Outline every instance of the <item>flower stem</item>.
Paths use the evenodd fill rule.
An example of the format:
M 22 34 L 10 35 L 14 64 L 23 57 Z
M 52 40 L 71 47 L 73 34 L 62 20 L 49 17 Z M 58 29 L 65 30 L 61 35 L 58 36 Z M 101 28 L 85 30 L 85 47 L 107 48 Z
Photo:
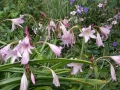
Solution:
M 80 58 L 81 60 L 82 56 L 84 50 L 84 46 L 85 44 L 84 41 L 84 37 L 82 40 L 82 45 L 80 54 Z

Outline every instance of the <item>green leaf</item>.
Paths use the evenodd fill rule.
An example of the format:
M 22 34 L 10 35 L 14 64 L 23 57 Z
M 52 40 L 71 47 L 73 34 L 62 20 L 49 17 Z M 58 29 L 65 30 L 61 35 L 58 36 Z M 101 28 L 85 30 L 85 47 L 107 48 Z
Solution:
M 55 62 L 63 62 L 65 64 L 73 62 L 78 63 L 82 63 L 92 65 L 92 63 L 88 61 L 84 60 L 80 60 L 70 59 L 64 59 L 61 58 L 57 59 L 47 59 L 39 60 L 29 61 L 29 62 L 30 65 L 35 64 L 42 63 L 46 63 L 50 62 L 48 63 Z M 5 64 L 0 66 L 0 70 L 4 70 L 10 68 L 17 66 L 20 66 L 20 63 L 15 63 L 13 64 Z
M 54 90 L 50 87 L 46 86 L 41 86 L 43 87 L 38 87 L 33 90 Z
M 0 44 L 5 44 L 3 45 L 8 44 L 2 41 L 0 41 Z
M 12 89 L 19 85 L 20 84 L 9 84 L 11 85 L 7 85 L 1 89 L 0 90 L 14 90 Z
M 20 77 L 16 77 L 14 78 L 9 78 L 1 80 L 0 81 L 0 86 L 4 85 L 8 85 L 12 83 L 16 83 L 16 84 L 20 83 L 21 78 Z

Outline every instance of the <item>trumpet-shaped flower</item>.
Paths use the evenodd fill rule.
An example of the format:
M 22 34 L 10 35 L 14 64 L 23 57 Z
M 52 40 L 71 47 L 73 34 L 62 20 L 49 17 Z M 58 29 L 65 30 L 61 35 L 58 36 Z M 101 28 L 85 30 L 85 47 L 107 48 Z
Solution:
M 1 49 L 0 48 L 0 53 L 2 61 L 6 61 L 6 57 L 7 53 L 11 50 L 10 48 L 11 44 L 8 44 L 8 45 Z
M 116 56 L 110 56 L 110 58 L 112 58 L 119 67 L 120 65 L 120 55 Z
M 95 32 L 95 30 L 91 30 L 91 26 L 87 27 L 89 28 L 84 28 L 82 29 L 82 33 L 78 35 L 81 37 L 84 37 L 85 41 L 85 43 L 91 38 L 89 37 L 93 38 L 96 38 L 96 36 L 92 34 L 96 33 Z
M 48 30 L 48 36 L 50 39 L 50 31 L 52 28 L 53 32 L 56 27 L 55 23 L 53 23 L 55 22 L 51 20 L 49 25 L 48 25 L 46 29 Z
M 31 70 L 31 80 L 34 85 L 35 83 L 35 78 Z
M 32 47 L 29 40 L 29 36 L 27 35 L 23 40 L 22 42 L 21 40 L 22 45 L 21 50 L 23 52 L 21 62 L 21 64 L 27 64 L 29 61 L 29 53 L 32 54 L 31 49 L 34 49 L 34 47 Z
M 63 47 L 59 47 L 53 44 L 47 43 L 50 47 L 53 52 L 54 52 L 56 56 L 60 56 L 62 48 Z
M 60 86 L 59 80 L 57 76 L 53 70 L 52 69 L 53 80 L 53 84 L 56 86 Z
M 105 36 L 107 40 L 108 39 L 108 35 L 110 32 L 110 30 L 106 27 L 107 28 L 103 27 L 99 27 L 100 30 L 104 38 Z
M 73 67 L 73 69 L 71 73 L 73 75 L 77 74 L 78 71 L 83 72 L 82 69 L 82 65 L 84 64 L 78 63 L 69 63 L 71 64 L 66 64 L 68 65 L 66 66 Z
M 22 78 L 21 77 L 20 89 L 18 90 L 27 90 L 28 84 L 27 78 L 25 73 L 24 71 Z
M 112 64 L 110 64 L 110 68 L 111 76 L 114 81 L 116 81 L 116 76 L 114 68 Z
M 20 27 L 23 28 L 20 24 L 24 23 L 23 16 L 24 18 L 24 15 L 20 15 L 20 17 L 18 18 L 12 19 L 8 19 L 12 21 L 12 27 L 11 31 L 14 31 L 15 27 L 16 29 L 15 25 Z
M 60 29 L 61 27 L 63 34 L 61 37 L 61 38 L 63 42 L 63 44 L 68 46 L 71 45 L 72 46 L 75 42 L 74 33 L 73 32 L 69 30 L 67 31 L 66 27 L 61 23 Z
M 103 46 L 104 48 L 104 45 L 101 38 L 99 33 L 97 31 L 96 43 L 98 47 Z

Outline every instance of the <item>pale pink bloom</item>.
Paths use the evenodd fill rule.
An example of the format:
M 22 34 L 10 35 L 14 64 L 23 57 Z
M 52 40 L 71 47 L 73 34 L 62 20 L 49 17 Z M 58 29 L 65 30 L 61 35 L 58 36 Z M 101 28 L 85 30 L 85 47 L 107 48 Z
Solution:
M 58 78 L 55 72 L 51 69 L 50 69 L 52 73 L 53 77 L 53 84 L 58 87 L 59 85 L 60 87 L 60 83 Z
M 101 38 L 99 33 L 97 31 L 96 43 L 98 47 L 103 46 L 104 48 L 104 45 Z
M 12 57 L 11 61 L 12 65 L 15 61 L 16 58 L 17 60 L 19 56 L 20 58 L 22 53 L 21 51 L 21 47 L 22 47 L 20 40 L 19 43 L 14 49 L 9 51 L 6 56 L 6 59 L 10 59 L 8 58 Z
M 25 73 L 24 71 L 22 78 L 21 77 L 20 89 L 18 90 L 27 90 L 28 84 L 27 78 Z
M 53 23 L 55 22 L 51 20 L 49 25 L 48 25 L 46 29 L 48 30 L 48 38 L 50 38 L 50 31 L 52 28 L 53 32 L 56 27 L 55 23 Z
M 1 59 L 4 61 L 6 61 L 6 57 L 7 53 L 11 50 L 10 48 L 11 44 L 9 44 L 1 49 L 0 50 Z
M 104 4 L 100 3 L 99 2 L 98 7 L 102 7 L 103 5 Z
M 34 85 L 35 83 L 35 78 L 31 70 L 31 80 Z
M 116 56 L 110 56 L 110 58 L 112 58 L 119 67 L 120 65 L 120 55 Z
M 82 33 L 78 35 L 81 37 L 84 37 L 85 41 L 85 43 L 88 42 L 89 39 L 92 38 L 96 38 L 96 36 L 92 34 L 96 33 L 95 32 L 95 30 L 91 30 L 91 25 L 87 28 L 82 28 Z
M 24 23 L 23 17 L 24 17 L 24 15 L 20 15 L 20 17 L 19 18 L 15 18 L 15 19 L 8 19 L 12 21 L 12 28 L 11 31 L 14 31 L 15 28 L 16 28 L 16 26 L 19 26 L 19 27 L 23 28 L 20 24 Z M 15 25 L 17 25 L 15 26 Z
M 50 47 L 53 52 L 54 52 L 56 56 L 60 56 L 62 48 L 63 47 L 59 47 L 53 44 L 47 43 Z
M 108 35 L 110 32 L 110 31 L 107 26 L 106 28 L 104 27 L 99 27 L 100 30 L 104 38 L 105 35 L 106 39 L 108 39 Z
M 61 23 L 60 29 L 61 27 L 63 34 L 61 37 L 61 38 L 63 42 L 63 44 L 68 46 L 71 45 L 72 46 L 75 42 L 74 33 L 73 32 L 69 30 L 67 31 L 66 27 Z
M 83 72 L 82 69 L 82 65 L 84 64 L 78 63 L 69 63 L 71 64 L 67 64 L 67 66 L 72 67 L 73 67 L 73 69 L 71 73 L 73 75 L 77 74 L 77 72 L 80 72 L 78 71 Z
M 21 62 L 21 64 L 27 64 L 29 61 L 29 53 L 32 54 L 31 49 L 33 49 L 35 48 L 30 45 L 29 36 L 26 36 L 23 40 L 22 42 L 21 40 L 22 45 L 21 50 L 23 52 Z
M 110 64 L 110 68 L 111 76 L 114 81 L 116 81 L 116 77 L 115 70 L 112 64 Z

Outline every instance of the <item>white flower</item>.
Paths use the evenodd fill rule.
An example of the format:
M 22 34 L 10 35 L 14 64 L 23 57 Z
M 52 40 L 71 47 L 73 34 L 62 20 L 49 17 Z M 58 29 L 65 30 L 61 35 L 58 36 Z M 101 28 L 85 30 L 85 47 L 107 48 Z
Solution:
M 85 43 L 91 38 L 89 37 L 93 38 L 96 38 L 96 36 L 92 34 L 96 33 L 95 32 L 95 30 L 91 30 L 91 26 L 87 27 L 89 28 L 82 28 L 82 33 L 78 35 L 81 37 L 84 37 L 85 41 Z
M 73 69 L 71 73 L 73 75 L 77 74 L 78 71 L 83 72 L 82 69 L 82 65 L 84 64 L 78 63 L 69 63 L 71 64 L 66 64 L 68 65 L 66 66 L 73 67 Z
M 71 11 L 70 14 L 74 16 L 76 13 L 76 11 Z
M 103 5 L 104 4 L 100 3 L 99 2 L 98 7 L 102 7 Z
M 22 78 L 21 77 L 20 89 L 18 90 L 27 90 L 28 84 L 27 78 L 25 73 L 24 71 Z
M 114 25 L 118 23 L 115 19 L 114 21 L 112 21 L 113 26 Z

